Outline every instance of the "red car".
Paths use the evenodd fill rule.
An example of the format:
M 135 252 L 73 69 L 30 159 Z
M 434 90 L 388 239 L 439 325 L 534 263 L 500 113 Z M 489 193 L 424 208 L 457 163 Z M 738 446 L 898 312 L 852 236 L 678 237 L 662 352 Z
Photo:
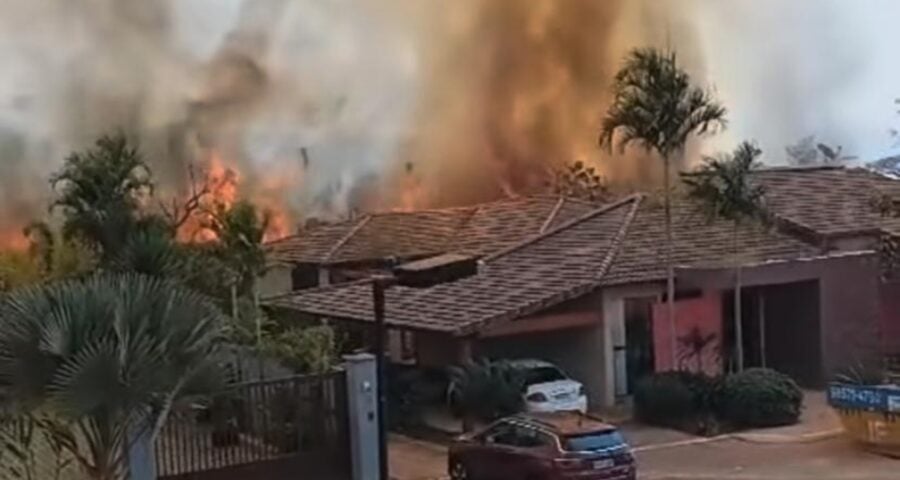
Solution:
M 549 413 L 515 416 L 501 419 L 477 434 L 464 436 L 451 446 L 448 461 L 448 471 L 452 480 L 559 480 L 568 479 L 591 480 L 636 480 L 636 463 L 628 445 L 615 427 L 578 413 Z

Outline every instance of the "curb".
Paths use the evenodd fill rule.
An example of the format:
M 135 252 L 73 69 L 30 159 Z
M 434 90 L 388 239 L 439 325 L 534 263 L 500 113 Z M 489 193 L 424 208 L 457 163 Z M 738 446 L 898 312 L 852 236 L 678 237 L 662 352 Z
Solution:
M 826 440 L 840 436 L 843 432 L 842 428 L 794 435 L 757 433 L 733 433 L 710 437 L 696 438 L 667 443 L 647 445 L 633 448 L 632 451 L 636 453 L 701 444 L 712 443 L 727 440 L 736 440 L 749 443 L 766 444 L 794 444 L 811 443 Z
M 750 443 L 757 443 L 766 444 L 764 443 L 779 444 L 809 443 L 826 440 L 840 436 L 843 432 L 843 428 L 834 429 L 794 435 L 755 433 L 737 433 L 729 435 L 734 439 Z

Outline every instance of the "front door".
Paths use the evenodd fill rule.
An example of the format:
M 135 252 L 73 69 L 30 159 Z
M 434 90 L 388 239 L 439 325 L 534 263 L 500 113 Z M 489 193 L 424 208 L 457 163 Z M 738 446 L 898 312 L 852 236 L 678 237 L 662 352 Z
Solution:
M 627 394 L 633 394 L 635 384 L 644 377 L 654 373 L 655 367 L 653 336 L 652 310 L 655 299 L 651 297 L 647 298 L 625 299 L 626 362 Z

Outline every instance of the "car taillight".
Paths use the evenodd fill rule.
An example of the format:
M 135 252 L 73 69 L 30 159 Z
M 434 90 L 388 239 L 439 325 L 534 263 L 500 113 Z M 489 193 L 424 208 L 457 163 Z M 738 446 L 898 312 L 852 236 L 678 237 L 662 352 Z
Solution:
M 562 458 L 554 459 L 554 464 L 558 469 L 563 470 L 575 470 L 583 468 L 584 464 L 584 460 L 580 459 Z
M 548 399 L 546 395 L 542 393 L 538 392 L 537 393 L 533 393 L 527 396 L 526 399 L 527 401 L 535 403 L 543 403 L 548 401 Z

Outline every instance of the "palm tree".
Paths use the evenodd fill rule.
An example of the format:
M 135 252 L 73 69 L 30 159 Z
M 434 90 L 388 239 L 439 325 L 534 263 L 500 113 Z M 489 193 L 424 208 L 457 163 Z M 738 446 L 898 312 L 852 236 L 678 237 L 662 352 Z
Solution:
M 613 87 L 613 101 L 603 121 L 599 137 L 599 146 L 611 149 L 616 143 L 621 151 L 632 144 L 638 145 L 648 152 L 654 152 L 662 159 L 664 166 L 664 207 L 666 244 L 665 259 L 667 282 L 667 312 L 671 342 L 671 363 L 674 368 L 677 363 L 677 343 L 674 306 L 674 271 L 672 262 L 673 248 L 671 208 L 670 171 L 672 160 L 682 154 L 687 141 L 694 134 L 702 134 L 725 125 L 726 109 L 717 103 L 710 93 L 692 84 L 690 76 L 678 65 L 675 53 L 651 48 L 640 48 L 629 53 L 622 68 L 615 77 Z
M 129 274 L 93 276 L 85 280 L 70 280 L 17 290 L 9 293 L 0 302 L 0 408 L 37 421 L 46 434 L 60 444 L 91 479 L 116 480 L 127 478 L 127 452 L 136 439 L 156 436 L 175 403 L 217 376 L 208 358 L 215 352 L 221 323 L 220 311 L 202 296 L 164 279 Z
M 739 256 L 739 229 L 742 224 L 749 221 L 767 221 L 764 203 L 764 188 L 751 182 L 751 173 L 758 166 L 757 159 L 763 152 L 751 142 L 744 142 L 737 147 L 733 153 L 715 158 L 707 158 L 704 164 L 694 172 L 683 175 L 683 181 L 688 188 L 688 197 L 696 200 L 711 219 L 722 219 L 733 223 L 732 249 L 735 272 L 734 315 L 736 365 L 739 372 L 744 368 L 741 301 L 741 272 Z

